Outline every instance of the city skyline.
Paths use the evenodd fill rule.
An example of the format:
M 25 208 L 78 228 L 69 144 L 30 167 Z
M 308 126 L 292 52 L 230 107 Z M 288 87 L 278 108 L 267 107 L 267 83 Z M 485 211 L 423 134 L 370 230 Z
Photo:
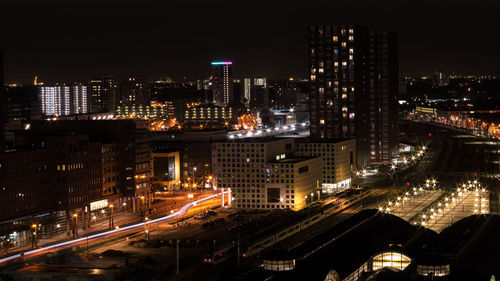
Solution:
M 378 29 L 388 29 L 400 33 L 400 75 L 419 75 L 439 69 L 445 72 L 499 74 L 495 67 L 500 58 L 494 50 L 500 45 L 498 37 L 489 35 L 495 33 L 496 21 L 493 11 L 498 10 L 498 3 L 491 1 L 477 5 L 445 1 L 438 3 L 425 1 L 414 4 L 393 1 L 357 8 L 356 4 L 339 1 L 334 3 L 314 2 L 300 9 L 281 3 L 267 3 L 259 2 L 249 5 L 219 1 L 208 4 L 189 2 L 170 2 L 166 4 L 139 3 L 131 1 L 101 5 L 92 1 L 68 4 L 53 2 L 42 5 L 16 1 L 2 4 L 9 13 L 2 17 L 5 39 L 1 47 L 5 52 L 6 82 L 30 83 L 36 74 L 44 81 L 82 81 L 106 73 L 122 77 L 129 75 L 160 76 L 170 76 L 177 80 L 193 80 L 207 77 L 210 72 L 210 62 L 217 60 L 230 60 L 234 62 L 234 77 L 263 76 L 272 79 L 283 79 L 290 76 L 307 77 L 307 59 L 304 51 L 307 47 L 307 29 L 311 24 L 326 23 L 346 23 L 367 24 Z M 464 40 L 475 44 L 463 44 Z M 225 24 L 224 28 L 214 28 Z

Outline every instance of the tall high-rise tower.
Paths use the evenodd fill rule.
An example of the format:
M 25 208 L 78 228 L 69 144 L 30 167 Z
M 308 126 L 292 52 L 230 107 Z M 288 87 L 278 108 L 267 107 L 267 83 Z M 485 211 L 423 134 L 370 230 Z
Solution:
M 118 86 L 116 81 L 111 77 L 105 77 L 101 78 L 97 78 L 90 81 L 89 86 L 91 105 L 91 113 L 114 113 L 118 97 Z
M 310 132 L 312 136 L 323 138 L 356 138 L 357 154 L 357 167 L 364 167 L 370 163 L 389 163 L 398 150 L 397 128 L 397 116 L 398 67 L 397 34 L 387 31 L 375 31 L 364 27 L 352 25 L 322 25 L 309 27 L 309 71 L 311 83 L 310 104 Z
M 228 61 L 221 62 L 212 62 L 212 74 L 213 100 L 214 104 L 225 106 L 231 104 L 234 100 L 234 90 L 232 70 L 232 62 Z
M 4 118 L 5 114 L 4 111 L 5 89 L 4 80 L 3 57 L 3 52 L 4 51 L 0 50 L 0 178 L 3 174 L 4 159 L 5 145 L 5 126 L 4 122 L 5 122 Z

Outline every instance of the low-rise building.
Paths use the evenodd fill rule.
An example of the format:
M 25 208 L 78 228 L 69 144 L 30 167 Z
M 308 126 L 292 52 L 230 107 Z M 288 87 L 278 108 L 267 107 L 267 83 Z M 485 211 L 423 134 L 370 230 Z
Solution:
M 300 157 L 294 156 L 293 139 L 280 138 L 249 138 L 243 139 L 217 142 L 213 144 L 213 163 L 218 188 L 230 188 L 233 193 L 233 207 L 238 208 L 261 209 L 282 209 L 287 208 L 298 211 L 319 198 L 319 189 L 321 185 L 321 157 Z
M 354 139 L 327 139 L 305 138 L 295 138 L 295 152 L 297 156 L 318 157 L 322 157 L 322 182 L 323 192 L 334 192 L 351 186 L 351 178 L 352 172 L 356 170 L 356 143 Z
M 180 157 L 180 151 L 176 151 L 165 151 L 159 152 L 157 151 L 152 153 L 153 163 L 153 187 L 157 190 L 164 191 L 168 191 L 179 190 L 181 182 Z

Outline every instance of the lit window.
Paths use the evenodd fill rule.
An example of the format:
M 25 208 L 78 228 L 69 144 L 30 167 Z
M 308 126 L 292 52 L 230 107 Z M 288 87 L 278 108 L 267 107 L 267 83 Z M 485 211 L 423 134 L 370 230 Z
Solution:
M 342 99 L 347 99 L 347 94 L 342 94 Z
M 338 67 L 338 62 L 334 62 L 334 67 Z
M 349 41 L 353 41 L 354 39 L 354 35 L 353 37 L 352 35 L 348 37 L 348 39 Z
M 324 73 L 324 69 L 323 68 L 319 68 L 319 73 Z
M 349 54 L 353 54 L 354 52 L 354 51 L 351 47 L 349 50 Z
M 324 119 L 320 119 L 320 124 L 324 125 L 325 124 L 325 120 Z
M 333 42 L 338 42 L 338 36 L 333 36 L 333 38 L 332 36 Z
M 343 67 L 347 66 L 347 62 L 345 61 L 343 61 L 342 64 Z
M 354 32 L 354 30 L 353 29 L 349 29 L 349 34 L 353 34 Z
M 315 75 L 311 75 L 311 81 L 315 81 L 316 76 Z
M 341 45 L 342 48 L 346 48 L 347 47 L 346 42 L 342 42 Z

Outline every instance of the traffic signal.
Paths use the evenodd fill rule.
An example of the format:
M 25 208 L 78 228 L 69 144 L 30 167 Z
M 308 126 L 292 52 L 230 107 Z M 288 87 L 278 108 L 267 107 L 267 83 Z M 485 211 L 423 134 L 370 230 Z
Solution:
M 432 133 L 429 132 L 428 135 L 430 138 L 432 135 Z

